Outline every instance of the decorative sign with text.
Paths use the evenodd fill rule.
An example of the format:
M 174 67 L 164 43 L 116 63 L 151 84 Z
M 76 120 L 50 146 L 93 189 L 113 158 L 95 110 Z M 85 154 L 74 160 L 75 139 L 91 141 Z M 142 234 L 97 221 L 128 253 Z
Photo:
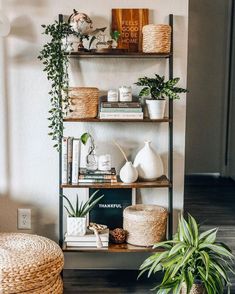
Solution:
M 149 24 L 149 9 L 112 9 L 112 31 L 119 31 L 121 35 L 118 41 L 118 49 L 126 49 L 131 52 L 142 52 L 142 30 L 143 26 Z

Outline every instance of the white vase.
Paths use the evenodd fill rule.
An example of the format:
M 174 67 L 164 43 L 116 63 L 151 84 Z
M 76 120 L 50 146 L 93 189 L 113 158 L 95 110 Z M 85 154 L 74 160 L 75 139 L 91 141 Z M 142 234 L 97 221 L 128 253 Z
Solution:
M 147 99 L 146 102 L 150 119 L 162 119 L 164 118 L 165 110 L 166 100 L 153 100 Z
M 67 234 L 73 236 L 84 236 L 86 234 L 87 224 L 86 217 L 71 217 L 67 216 Z
M 120 173 L 120 178 L 122 182 L 127 183 L 132 183 L 136 181 L 138 177 L 138 173 L 136 168 L 133 166 L 132 162 L 128 161 L 129 162 L 126 162 L 124 166 L 121 168 Z
M 138 173 L 140 179 L 148 181 L 153 181 L 157 179 L 159 177 L 163 175 L 163 164 L 161 158 L 154 149 L 150 146 L 151 142 L 150 141 L 146 141 L 144 147 L 138 152 L 134 161 L 134 165 L 137 169 Z

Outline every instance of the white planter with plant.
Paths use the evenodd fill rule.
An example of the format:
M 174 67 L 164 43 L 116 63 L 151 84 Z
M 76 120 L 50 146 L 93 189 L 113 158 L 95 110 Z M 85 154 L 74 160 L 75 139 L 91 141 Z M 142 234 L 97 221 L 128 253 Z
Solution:
M 159 272 L 164 272 L 162 283 L 154 288 L 157 294 L 166 294 L 170 293 L 179 294 L 223 294 L 225 288 L 229 291 L 231 284 L 228 274 L 230 272 L 234 274 L 232 267 L 234 262 L 234 257 L 229 248 L 224 244 L 216 241 L 217 228 L 212 229 L 199 234 L 199 226 L 193 217 L 189 215 L 187 221 L 181 216 L 177 232 L 173 239 L 165 242 L 158 243 L 152 248 L 163 248 L 164 251 L 155 253 L 144 261 L 140 268 L 141 272 L 139 276 L 148 271 L 148 277 L 152 274 Z
M 98 191 L 97 189 L 92 195 L 84 204 L 83 202 L 79 203 L 78 195 L 76 195 L 76 203 L 75 207 L 73 206 L 71 202 L 67 197 L 63 195 L 63 196 L 67 201 L 69 207 L 64 206 L 68 214 L 67 219 L 67 233 L 68 235 L 77 236 L 83 236 L 86 234 L 87 226 L 87 219 L 86 217 L 89 212 L 104 196 L 104 195 L 101 196 L 97 198 L 95 198 Z
M 157 74 L 156 73 L 154 78 L 144 77 L 138 79 L 137 85 L 143 87 L 139 94 L 140 97 L 145 97 L 147 96 L 151 98 L 146 99 L 146 103 L 150 119 L 163 119 L 165 114 L 165 108 L 166 102 L 165 97 L 168 97 L 170 99 L 178 99 L 180 98 L 179 94 L 187 92 L 187 90 L 183 88 L 175 87 L 175 85 L 179 82 L 180 78 L 174 78 L 169 80 L 165 82 L 165 78 L 163 75 L 162 77 Z

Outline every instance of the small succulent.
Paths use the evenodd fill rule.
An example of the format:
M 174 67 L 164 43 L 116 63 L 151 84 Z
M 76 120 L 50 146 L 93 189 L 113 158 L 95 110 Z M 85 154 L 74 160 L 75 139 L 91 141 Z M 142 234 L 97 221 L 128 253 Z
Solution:
M 76 196 L 76 203 L 75 207 L 74 207 L 69 199 L 64 195 L 62 196 L 67 200 L 69 207 L 65 206 L 64 206 L 66 210 L 68 213 L 69 217 L 84 217 L 88 214 L 90 210 L 92 210 L 95 205 L 105 196 L 103 195 L 97 198 L 95 198 L 99 190 L 96 190 L 91 196 L 84 204 L 82 200 L 81 203 L 79 203 L 78 194 Z
M 180 78 L 174 78 L 169 80 L 165 82 L 165 78 L 163 75 L 162 77 L 157 74 L 155 74 L 155 78 L 151 78 L 147 77 L 139 78 L 137 82 L 135 84 L 143 87 L 139 94 L 140 97 L 147 96 L 151 95 L 151 99 L 158 100 L 163 100 L 165 96 L 169 98 L 170 99 L 180 99 L 179 93 L 186 93 L 187 89 L 176 87 L 174 86 L 179 82 Z

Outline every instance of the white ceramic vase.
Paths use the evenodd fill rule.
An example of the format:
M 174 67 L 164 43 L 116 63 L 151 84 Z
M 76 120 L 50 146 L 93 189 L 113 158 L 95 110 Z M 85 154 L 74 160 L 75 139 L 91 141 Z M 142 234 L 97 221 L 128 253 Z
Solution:
M 157 153 L 151 146 L 151 142 L 150 141 L 146 141 L 144 147 L 138 152 L 134 161 L 134 165 L 137 169 L 138 173 L 140 179 L 148 181 L 153 181 L 157 179 L 159 177 L 163 175 L 163 164 L 161 158 Z
M 138 173 L 136 168 L 133 166 L 132 162 L 128 161 L 127 161 L 123 167 L 121 168 L 120 173 L 120 178 L 122 182 L 127 183 L 132 183 L 136 181 L 138 177 Z
M 73 236 L 84 236 L 86 233 L 87 224 L 86 217 L 71 217 L 67 216 L 67 234 Z
M 164 118 L 165 110 L 166 100 L 153 100 L 147 99 L 146 102 L 149 115 L 149 118 L 152 119 L 162 119 Z

